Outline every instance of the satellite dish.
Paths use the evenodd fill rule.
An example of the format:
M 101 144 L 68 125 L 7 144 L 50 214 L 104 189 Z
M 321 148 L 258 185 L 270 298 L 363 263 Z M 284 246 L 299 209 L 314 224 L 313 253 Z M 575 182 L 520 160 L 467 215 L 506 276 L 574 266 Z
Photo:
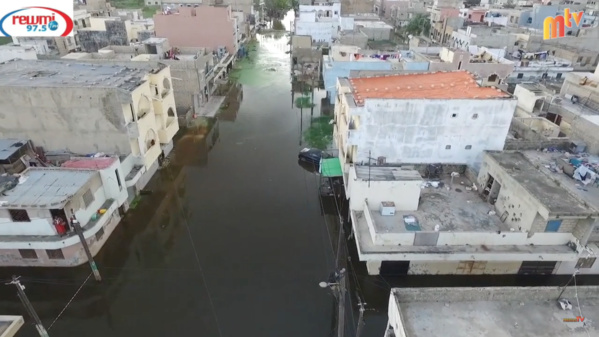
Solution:
M 326 288 L 328 287 L 328 283 L 323 281 L 324 282 L 320 282 L 319 285 L 321 288 Z

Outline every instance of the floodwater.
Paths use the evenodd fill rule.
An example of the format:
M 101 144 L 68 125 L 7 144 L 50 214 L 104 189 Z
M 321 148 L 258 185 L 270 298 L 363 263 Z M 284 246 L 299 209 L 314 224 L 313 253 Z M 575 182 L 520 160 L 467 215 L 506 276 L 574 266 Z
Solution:
M 121 337 L 142 336 L 268 336 L 329 337 L 334 323 L 334 299 L 329 290 L 319 288 L 318 283 L 327 279 L 333 267 L 332 249 L 319 202 L 317 177 L 297 164 L 301 124 L 309 126 L 310 114 L 305 112 L 301 122 L 299 109 L 292 108 L 287 36 L 259 36 L 259 45 L 256 49 L 257 65 L 245 75 L 250 81 L 241 80 L 243 92 L 239 110 L 233 104 L 223 111 L 223 119 L 187 131 L 178 141 L 169 166 L 159 172 L 148 187 L 151 194 L 145 195 L 112 235 L 96 259 L 104 280 L 99 284 L 91 278 L 82 286 L 89 273 L 89 267 L 34 269 L 2 269 L 0 279 L 9 278 L 11 274 L 21 275 L 27 294 L 51 336 Z M 2 286 L 0 290 L 0 314 L 26 314 L 13 286 Z M 18 337 L 38 336 L 34 328 L 28 323 Z M 259 73 L 260 77 L 252 78 L 251 73 Z
M 329 289 L 320 289 L 317 283 L 327 280 L 334 268 L 338 206 L 345 213 L 346 206 L 323 201 L 318 196 L 319 178 L 297 164 L 297 153 L 305 144 L 302 136 L 310 126 L 312 117 L 318 117 L 319 105 L 313 110 L 296 108 L 291 93 L 288 38 L 284 34 L 258 35 L 258 43 L 249 60 L 242 61 L 243 69 L 234 74 L 241 85 L 234 88 L 218 120 L 207 120 L 179 136 L 169 166 L 158 173 L 147 188 L 149 192 L 120 224 L 96 258 L 104 282 L 95 282 L 87 265 L 75 268 L 5 268 L 0 270 L 0 280 L 21 274 L 25 290 L 51 336 L 120 337 L 143 336 L 151 337 L 190 336 L 223 337 L 251 336 L 328 337 L 332 335 L 336 322 L 336 302 Z M 391 286 L 471 286 L 533 284 L 563 284 L 567 279 L 533 279 L 522 277 L 410 277 L 386 278 L 368 276 L 363 263 L 358 262 L 353 239 L 341 248 L 350 258 L 347 264 L 350 287 L 345 320 L 347 336 L 355 336 L 358 297 L 367 303 L 362 337 L 382 337 L 386 322 L 387 300 Z M 17 297 L 14 286 L 0 286 L 0 314 L 19 314 L 28 317 Z M 37 333 L 28 318 L 18 337 L 35 337 Z M 323 91 L 315 91 L 314 103 L 318 103 L 324 96 Z

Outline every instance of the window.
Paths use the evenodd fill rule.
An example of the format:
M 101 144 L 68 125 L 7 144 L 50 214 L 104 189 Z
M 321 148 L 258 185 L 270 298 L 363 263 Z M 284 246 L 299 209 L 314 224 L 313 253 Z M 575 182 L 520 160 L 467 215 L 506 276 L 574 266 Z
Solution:
M 13 222 L 29 222 L 31 221 L 26 210 L 18 209 L 9 209 L 9 213 L 11 217 Z
M 94 197 L 91 191 L 89 189 L 84 193 L 82 198 L 86 208 L 88 208 L 94 200 Z
M 447 150 L 451 149 L 451 145 L 446 145 L 445 149 Z
M 547 222 L 545 232 L 558 232 L 560 227 L 562 223 L 562 220 L 552 220 Z
M 542 75 L 542 79 L 543 79 L 547 78 L 548 74 L 547 73 L 543 73 Z
M 472 149 L 472 145 L 467 145 L 466 144 L 465 149 L 468 150 Z
M 119 190 L 122 190 L 122 185 L 118 170 L 117 168 L 115 171 L 115 172 L 117 183 L 119 187 Z
M 581 55 L 579 58 L 578 56 L 577 62 L 580 62 L 578 63 L 582 62 L 583 58 Z
M 575 268 L 591 268 L 594 264 L 596 260 L 596 257 L 592 257 L 594 258 L 579 258 Z
M 31 249 L 19 249 L 19 252 L 22 258 L 25 259 L 36 259 L 38 258 L 35 250 Z
M 517 77 L 518 79 L 522 79 L 523 77 L 523 73 L 518 73 Z
M 46 252 L 49 259 L 64 259 L 64 255 L 62 249 L 47 249 Z
M 453 113 L 452 115 L 452 119 L 453 118 L 457 117 L 457 113 Z
M 562 77 L 562 73 L 558 73 L 556 76 L 557 79 L 561 79 Z
M 95 234 L 95 237 L 97 241 L 101 240 L 104 234 L 104 232 L 103 228 L 99 228 L 101 229 Z
M 472 115 L 472 119 L 477 119 L 478 118 L 478 114 L 476 113 Z

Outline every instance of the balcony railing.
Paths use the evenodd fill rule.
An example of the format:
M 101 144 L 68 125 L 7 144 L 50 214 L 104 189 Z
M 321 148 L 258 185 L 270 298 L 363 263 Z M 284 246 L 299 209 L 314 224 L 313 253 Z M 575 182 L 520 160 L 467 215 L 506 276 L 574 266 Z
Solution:
M 178 129 L 178 124 L 176 120 L 176 117 L 168 117 L 168 118 L 166 122 L 166 128 L 162 129 L 160 129 L 158 133 L 159 135 L 159 139 L 161 144 L 166 144 L 170 143 L 174 136 L 177 132 L 179 128 Z

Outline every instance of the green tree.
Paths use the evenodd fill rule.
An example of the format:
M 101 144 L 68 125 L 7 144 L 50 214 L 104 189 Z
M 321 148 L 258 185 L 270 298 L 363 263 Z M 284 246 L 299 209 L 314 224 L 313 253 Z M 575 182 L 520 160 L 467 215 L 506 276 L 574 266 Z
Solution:
M 292 8 L 290 0 L 264 0 L 264 9 L 266 16 L 272 19 L 280 19 Z
M 405 32 L 412 35 L 417 36 L 421 35 L 428 36 L 430 31 L 431 26 L 430 21 L 428 15 L 421 14 L 417 14 L 410 20 L 408 24 L 405 28 Z

